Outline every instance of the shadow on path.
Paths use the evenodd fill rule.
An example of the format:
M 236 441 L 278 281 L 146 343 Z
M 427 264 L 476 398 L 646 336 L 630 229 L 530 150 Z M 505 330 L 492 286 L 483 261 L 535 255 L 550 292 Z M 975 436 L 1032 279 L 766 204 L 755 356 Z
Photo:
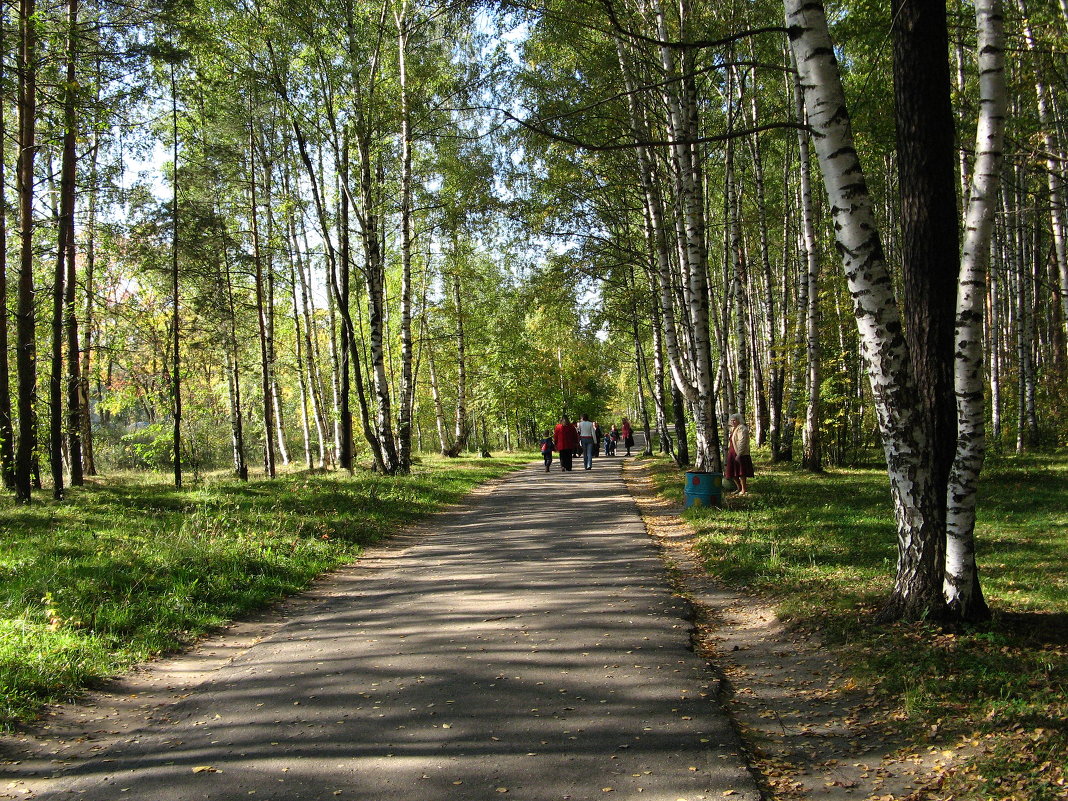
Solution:
M 356 799 L 402 801 L 504 797 L 533 800 L 615 798 L 695 801 L 727 796 L 752 801 L 759 797 L 734 734 L 707 687 L 714 678 L 691 649 L 682 606 L 668 591 L 663 568 L 620 478 L 621 460 L 600 458 L 592 471 L 543 473 L 540 463 L 505 479 L 492 491 L 436 519 L 404 550 L 385 550 L 336 575 L 332 589 L 225 666 L 188 698 L 163 710 L 152 723 L 94 757 L 63 766 L 32 797 L 43 799 L 77 797 L 87 801 L 219 799 Z

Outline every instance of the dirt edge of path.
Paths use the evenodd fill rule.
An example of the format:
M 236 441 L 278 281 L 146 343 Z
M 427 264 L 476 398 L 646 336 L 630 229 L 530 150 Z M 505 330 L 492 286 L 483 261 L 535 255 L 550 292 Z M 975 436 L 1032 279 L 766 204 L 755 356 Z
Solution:
M 750 766 L 769 801 L 796 801 L 813 798 L 829 801 L 911 801 L 942 797 L 938 791 L 947 770 L 957 766 L 967 752 L 967 744 L 949 749 L 934 742 L 920 750 L 900 735 L 900 712 L 880 704 L 875 697 L 857 686 L 836 664 L 834 652 L 812 634 L 791 630 L 780 621 L 770 602 L 719 582 L 703 570 L 694 549 L 695 531 L 680 515 L 680 506 L 659 496 L 649 473 L 649 463 L 637 460 L 626 463 L 623 476 L 650 535 L 659 548 L 678 593 L 693 605 L 694 647 L 710 661 L 711 669 L 721 676 L 719 697 L 747 749 Z
M 90 758 L 124 740 L 131 741 L 156 719 L 167 718 L 167 709 L 188 697 L 196 688 L 212 681 L 221 669 L 298 616 L 313 609 L 339 593 L 346 579 L 359 570 L 376 569 L 403 556 L 409 547 L 432 535 L 440 516 L 456 512 L 474 500 L 489 494 L 518 470 L 476 486 L 460 500 L 403 529 L 384 540 L 365 549 L 356 561 L 321 574 L 303 591 L 225 625 L 179 651 L 134 666 L 126 673 L 98 681 L 71 703 L 47 706 L 36 720 L 16 727 L 11 733 L 0 733 L 0 799 L 28 799 L 47 788 L 56 769 Z

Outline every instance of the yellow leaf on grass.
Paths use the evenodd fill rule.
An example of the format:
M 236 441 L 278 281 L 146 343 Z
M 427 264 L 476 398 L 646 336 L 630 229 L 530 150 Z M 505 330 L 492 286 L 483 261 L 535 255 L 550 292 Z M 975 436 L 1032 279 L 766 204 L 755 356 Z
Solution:
M 197 774 L 202 773 L 221 773 L 221 771 L 213 766 L 198 766 L 192 768 L 192 772 Z

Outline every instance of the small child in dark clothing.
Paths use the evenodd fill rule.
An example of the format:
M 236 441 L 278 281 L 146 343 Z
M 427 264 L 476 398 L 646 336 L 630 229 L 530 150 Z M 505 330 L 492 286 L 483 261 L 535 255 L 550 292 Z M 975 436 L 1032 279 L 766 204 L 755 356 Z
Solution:
M 545 471 L 549 473 L 553 457 L 554 444 L 553 431 L 545 431 L 545 437 L 540 442 L 540 446 L 544 461 L 545 467 Z

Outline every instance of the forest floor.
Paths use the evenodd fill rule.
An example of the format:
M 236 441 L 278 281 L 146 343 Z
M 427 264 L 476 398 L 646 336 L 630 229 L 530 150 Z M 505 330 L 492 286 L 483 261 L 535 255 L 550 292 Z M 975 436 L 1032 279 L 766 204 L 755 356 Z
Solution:
M 765 784 L 765 792 L 775 799 L 818 798 L 829 801 L 921 798 L 920 791 L 937 783 L 940 770 L 952 756 L 937 746 L 923 752 L 911 752 L 907 738 L 896 736 L 888 712 L 847 678 L 829 649 L 822 648 L 818 638 L 788 629 L 777 616 L 770 602 L 725 586 L 702 570 L 692 547 L 697 533 L 679 514 L 678 505 L 658 495 L 645 463 L 635 462 L 626 472 L 628 486 L 639 504 L 646 526 L 672 570 L 677 590 L 694 604 L 695 635 L 703 654 L 723 673 L 720 695 L 748 747 L 753 764 Z
M 355 565 L 329 573 L 306 592 L 267 615 L 205 642 L 185 657 L 152 663 L 77 706 L 55 708 L 37 724 L 0 743 L 0 797 L 97 801 L 230 801 L 246 797 L 309 801 L 327 798 L 404 801 L 479 801 L 500 796 L 528 801 L 590 801 L 603 798 L 758 801 L 760 795 L 736 733 L 713 695 L 716 679 L 687 637 L 686 605 L 666 584 L 664 567 L 624 486 L 620 460 L 603 460 L 591 472 L 546 473 L 538 463 L 485 487 L 456 508 L 369 550 Z
M 884 573 L 881 551 L 864 552 L 863 537 L 883 541 L 885 524 L 848 519 L 806 478 L 803 504 L 791 499 L 790 477 L 763 472 L 754 496 L 705 516 L 686 514 L 663 482 L 679 483 L 663 464 L 640 460 L 599 460 L 593 473 L 545 474 L 537 466 L 483 486 L 452 512 L 434 516 L 368 551 L 354 567 L 326 573 L 310 590 L 201 641 L 196 648 L 125 674 L 71 705 L 52 706 L 38 722 L 0 740 L 0 798 L 51 798 L 72 790 L 84 798 L 183 799 L 192 775 L 197 797 L 232 799 L 259 791 L 258 798 L 355 798 L 378 775 L 399 799 L 515 797 L 580 799 L 660 790 L 675 798 L 755 798 L 756 790 L 742 773 L 748 764 L 766 800 L 849 800 L 1064 799 L 1064 702 L 1065 631 L 1056 602 L 1064 582 L 1048 532 L 1062 532 L 1064 471 L 1047 474 L 1048 499 L 1029 493 L 1030 532 L 1015 530 L 1007 510 L 998 510 L 998 525 L 1046 578 L 1024 577 L 1019 564 L 988 572 L 1002 599 L 1019 587 L 1050 594 L 1030 601 L 1053 613 L 1042 636 L 1014 638 L 997 627 L 968 636 L 901 628 L 882 635 L 891 657 L 916 666 L 903 694 L 885 686 L 893 671 L 883 661 L 877 678 L 858 670 L 857 649 L 875 652 L 867 631 L 844 643 L 840 629 L 859 626 L 870 604 L 843 596 L 831 642 L 796 621 L 813 617 L 803 606 L 831 606 L 827 591 L 837 574 L 867 560 Z M 929 680 L 945 679 L 950 669 L 962 673 L 965 694 L 995 696 L 981 718 L 963 703 L 933 698 Z M 824 483 L 850 507 L 870 506 L 863 487 L 842 475 Z M 727 554 L 736 562 L 750 554 L 761 558 L 744 580 L 712 576 Z M 816 530 L 819 543 L 795 554 L 775 527 Z M 326 664 L 338 678 L 323 701 L 292 700 L 290 685 L 315 698 Z M 674 739 L 638 742 L 666 710 Z M 673 600 L 648 554 L 650 534 L 672 581 Z M 711 696 L 719 700 L 731 721 L 719 723 L 706 700 L 690 711 L 681 705 Z M 793 581 L 806 599 L 787 603 L 768 589 Z M 974 685 L 969 660 L 978 655 L 994 689 Z M 674 753 L 681 762 L 647 773 L 659 750 Z M 997 760 L 1000 752 L 1013 755 L 994 771 L 974 772 L 976 762 Z M 360 776 L 339 773 L 319 759 L 325 751 L 334 767 L 360 764 Z M 656 637 L 658 657 L 647 665 L 632 655 L 650 647 Z M 402 656 L 414 661 L 382 677 L 382 665 Z M 638 732 L 631 743 L 611 739 L 621 724 Z M 323 731 L 346 726 L 343 752 Z M 336 652 L 352 628 L 371 634 Z M 834 560 L 837 533 L 849 538 L 850 550 Z M 627 510 L 623 478 L 645 522 Z M 708 526 L 727 527 L 729 544 L 713 540 Z M 528 769 L 517 756 L 553 755 Z M 517 717 L 519 727 L 505 734 L 499 727 L 504 717 Z M 632 595 L 650 607 L 614 609 Z M 285 680 L 267 676 L 282 665 L 297 672 Z M 448 722 L 436 716 L 443 704 L 459 711 Z M 578 655 L 593 660 L 583 667 L 562 664 Z M 549 673 L 533 674 L 532 663 L 545 659 Z M 689 678 L 680 685 L 663 680 L 681 671 Z M 404 601 L 396 612 L 382 604 L 395 597 Z M 688 653 L 683 619 L 693 625 Z M 227 710 L 236 698 L 244 718 Z M 503 694 L 486 710 L 487 693 Z M 605 711 L 617 722 L 605 730 Z M 467 686 L 444 684 L 464 676 Z
M 954 699 L 955 685 L 947 679 L 946 698 L 924 700 L 934 709 L 940 702 L 960 719 L 926 717 L 923 709 L 909 711 L 909 699 L 879 686 L 884 677 L 869 682 L 857 668 L 857 651 L 866 650 L 864 636 L 842 638 L 840 630 L 829 644 L 820 637 L 818 625 L 785 624 L 776 610 L 788 599 L 789 570 L 776 577 L 777 554 L 774 547 L 758 593 L 751 582 L 725 581 L 710 574 L 709 548 L 730 547 L 702 536 L 706 518 L 684 519 L 678 498 L 664 496 L 663 474 L 657 479 L 655 462 L 634 461 L 624 470 L 629 489 L 639 504 L 646 526 L 672 571 L 677 592 L 692 602 L 697 647 L 722 674 L 720 696 L 748 749 L 750 761 L 768 799 L 776 801 L 816 798 L 831 801 L 933 801 L 952 798 L 1021 800 L 1068 798 L 1065 776 L 1064 723 L 1056 724 L 1058 703 L 1042 702 L 1043 691 L 1058 695 L 1058 682 L 1064 682 L 1064 625 L 1056 623 L 1027 646 L 1045 666 L 1049 679 L 1029 677 L 1030 698 L 1012 698 L 1018 688 L 1004 688 L 1005 700 L 1018 707 L 1018 718 L 1002 724 L 1003 711 L 992 705 L 984 720 L 968 719 L 975 712 Z M 752 500 L 730 499 L 725 510 L 709 510 L 701 515 L 735 516 Z M 838 578 L 828 575 L 821 591 L 811 590 L 807 604 L 817 604 Z M 902 635 L 899 662 L 909 660 L 916 645 Z M 933 634 L 932 640 L 953 643 L 954 633 Z M 1020 644 L 1011 642 L 999 651 L 1014 655 Z M 820 616 L 809 612 L 797 616 L 811 623 Z M 1000 765 L 1000 754 L 1007 751 L 1015 755 Z M 987 689 L 975 686 L 971 694 L 981 697 Z M 1004 668 L 991 659 L 990 673 Z M 908 674 L 910 665 L 897 665 L 897 671 Z M 834 539 L 829 525 L 824 531 L 828 542 Z M 1013 762 L 1031 763 L 1022 771 Z M 730 529 L 738 521 L 716 524 Z M 962 666 L 969 657 L 962 647 Z

